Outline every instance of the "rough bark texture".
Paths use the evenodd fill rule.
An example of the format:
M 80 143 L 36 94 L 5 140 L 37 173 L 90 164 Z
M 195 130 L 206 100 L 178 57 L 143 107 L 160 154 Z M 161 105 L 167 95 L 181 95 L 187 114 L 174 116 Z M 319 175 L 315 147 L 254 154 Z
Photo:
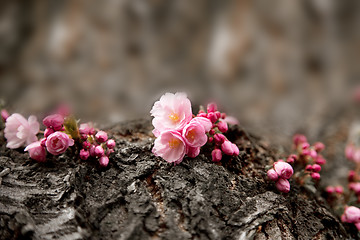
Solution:
M 0 171 L 4 170 L 0 187 L 0 239 L 14 239 L 27 237 L 35 239 L 155 239 L 340 239 L 349 238 L 343 226 L 320 198 L 292 184 L 292 191 L 287 195 L 279 193 L 273 184 L 266 182 L 264 166 L 275 159 L 275 153 L 259 140 L 239 128 L 231 129 L 229 138 L 235 141 L 240 149 L 240 155 L 236 157 L 228 157 L 218 164 L 211 162 L 210 150 L 205 148 L 196 159 L 185 158 L 181 165 L 174 166 L 151 154 L 153 139 L 150 134 L 150 124 L 146 119 L 134 122 L 121 124 L 109 129 L 117 143 L 117 149 L 111 158 L 108 169 L 100 169 L 94 164 L 79 161 L 74 152 L 69 151 L 66 155 L 50 159 L 45 163 L 39 163 L 29 160 L 28 155 L 19 150 L 7 150 L 3 139 L 1 143 Z

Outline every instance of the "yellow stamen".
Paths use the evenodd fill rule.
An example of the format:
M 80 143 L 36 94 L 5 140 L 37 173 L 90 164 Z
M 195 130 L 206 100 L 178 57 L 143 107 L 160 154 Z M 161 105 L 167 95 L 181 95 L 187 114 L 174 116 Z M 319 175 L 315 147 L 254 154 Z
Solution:
M 170 148 L 177 148 L 181 141 L 178 139 L 175 138 L 171 139 L 168 143 Z
M 194 139 L 196 135 L 195 131 L 193 130 L 191 131 L 189 131 L 186 136 L 187 140 L 188 139 L 194 140 Z
M 174 122 L 178 122 L 179 121 L 179 117 L 178 114 L 174 113 L 173 113 L 169 115 L 169 119 L 173 121 Z

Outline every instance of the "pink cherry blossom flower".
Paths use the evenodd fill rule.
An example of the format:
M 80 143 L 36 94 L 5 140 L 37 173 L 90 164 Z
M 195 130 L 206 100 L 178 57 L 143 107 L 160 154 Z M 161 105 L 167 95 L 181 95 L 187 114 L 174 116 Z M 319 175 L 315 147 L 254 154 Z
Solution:
M 159 101 L 155 102 L 153 107 L 150 113 L 154 118 L 152 121 L 154 128 L 161 132 L 167 130 L 182 130 L 185 126 L 192 119 L 192 115 L 191 102 L 187 97 L 185 93 L 178 93 L 174 94 L 170 93 L 166 93 L 161 97 Z
M 200 147 L 188 147 L 187 152 L 188 153 L 186 153 L 189 157 L 194 158 L 199 155 L 200 151 Z
M 7 110 L 3 109 L 1 111 L 1 117 L 3 121 L 6 121 L 9 116 L 9 112 L 8 114 Z
M 46 127 L 54 129 L 56 131 L 62 130 L 64 121 L 64 117 L 62 115 L 58 114 L 53 114 L 48 116 L 43 119 L 43 123 Z
M 182 135 L 187 145 L 191 147 L 200 147 L 206 144 L 206 143 L 208 139 L 205 130 L 203 126 L 200 122 L 196 121 L 191 121 L 183 128 Z
M 70 146 L 74 145 L 74 140 L 70 138 L 69 137 L 68 135 L 62 132 L 55 132 L 53 133 L 47 137 L 45 145 L 48 152 L 54 155 L 58 155 L 64 153 L 67 149 Z
M 275 184 L 276 188 L 280 191 L 286 193 L 288 193 L 290 190 L 290 184 L 288 180 L 281 178 L 279 178 Z
M 24 151 L 28 151 L 31 158 L 39 162 L 45 162 L 46 160 L 46 152 L 45 147 L 42 146 L 40 141 L 37 141 L 30 144 L 26 147 Z
M 155 143 L 153 148 L 152 151 L 156 156 L 160 156 L 161 157 L 165 160 L 170 163 L 180 163 L 184 157 L 186 152 L 186 146 L 185 141 L 179 132 L 174 130 L 168 130 L 163 132 L 162 132 L 159 137 L 155 140 Z
M 217 162 L 221 161 L 222 157 L 222 151 L 219 149 L 214 149 L 211 154 L 212 156 L 212 160 L 213 162 Z
M 342 217 L 342 221 L 344 222 L 351 223 L 359 223 L 360 221 L 360 209 L 356 207 L 352 206 L 348 207 L 347 206 Z
M 27 121 L 21 114 L 15 113 L 8 117 L 5 124 L 4 135 L 7 140 L 7 147 L 13 149 L 17 148 L 21 146 L 28 145 L 38 140 L 36 136 L 39 131 L 39 124 L 35 116 L 30 116 Z
M 281 178 L 288 179 L 293 175 L 293 169 L 291 165 L 285 162 L 281 162 L 279 161 L 274 163 L 274 169 Z
M 193 122 L 197 122 L 203 126 L 205 131 L 205 132 L 209 132 L 212 127 L 212 124 L 210 120 L 204 117 L 197 117 L 193 118 L 190 122 L 190 123 Z

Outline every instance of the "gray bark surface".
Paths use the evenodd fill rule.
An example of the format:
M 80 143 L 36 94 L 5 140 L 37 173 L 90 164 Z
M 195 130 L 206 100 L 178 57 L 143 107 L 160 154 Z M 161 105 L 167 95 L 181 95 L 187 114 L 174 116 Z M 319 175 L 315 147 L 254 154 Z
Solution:
M 19 150 L 6 149 L 4 140 L 1 140 L 0 171 L 5 170 L 0 187 L 0 239 L 122 239 L 305 239 L 344 239 L 349 238 L 343 226 L 328 208 L 321 198 L 309 193 L 292 183 L 292 191 L 288 194 L 280 194 L 272 184 L 266 181 L 264 166 L 275 159 L 275 153 L 258 139 L 248 134 L 240 128 L 232 128 L 229 133 L 229 138 L 237 143 L 240 149 L 240 155 L 236 157 L 226 157 L 218 164 L 211 162 L 210 150 L 205 147 L 196 159 L 185 158 L 181 164 L 174 166 L 155 156 L 151 152 L 153 141 L 150 123 L 147 119 L 115 125 L 108 130 L 117 142 L 116 152 L 111 156 L 109 166 L 105 169 L 99 169 L 95 163 L 80 161 L 75 150 L 69 151 L 64 156 L 49 158 L 47 163 L 37 163 L 29 159 L 27 154 Z

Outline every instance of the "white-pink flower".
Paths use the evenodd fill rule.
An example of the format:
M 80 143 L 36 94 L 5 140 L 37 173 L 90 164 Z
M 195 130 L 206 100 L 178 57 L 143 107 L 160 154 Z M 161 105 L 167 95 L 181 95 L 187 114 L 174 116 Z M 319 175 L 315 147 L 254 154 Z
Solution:
M 158 133 L 166 130 L 177 130 L 179 131 L 183 129 L 187 123 L 189 123 L 192 118 L 192 114 L 191 103 L 187 97 L 185 93 L 178 93 L 174 94 L 170 93 L 166 93 L 161 97 L 159 101 L 155 102 L 153 107 L 150 112 L 153 117 L 152 123 L 156 131 L 154 132 L 158 134 Z
M 37 142 L 32 143 L 26 147 L 24 151 L 28 151 L 31 158 L 39 162 L 45 162 L 46 160 L 46 152 L 45 147 L 42 146 L 40 141 L 35 141 Z
M 156 156 L 160 156 L 168 162 L 177 164 L 181 162 L 184 157 L 186 153 L 187 148 L 185 142 L 183 138 L 179 132 L 174 130 L 166 130 L 168 131 L 163 131 L 155 141 L 154 147 L 153 147 L 152 151 Z
M 200 147 L 206 144 L 206 143 L 208 139 L 206 133 L 206 132 L 210 130 L 212 123 L 208 119 L 200 117 L 197 117 L 193 119 L 183 128 L 182 135 L 187 145 L 194 148 Z
M 5 124 L 4 134 L 7 141 L 7 147 L 13 149 L 18 148 L 25 145 L 28 145 L 38 140 L 36 135 L 39 131 L 40 125 L 35 116 L 30 116 L 27 121 L 21 114 L 15 113 L 8 117 Z

